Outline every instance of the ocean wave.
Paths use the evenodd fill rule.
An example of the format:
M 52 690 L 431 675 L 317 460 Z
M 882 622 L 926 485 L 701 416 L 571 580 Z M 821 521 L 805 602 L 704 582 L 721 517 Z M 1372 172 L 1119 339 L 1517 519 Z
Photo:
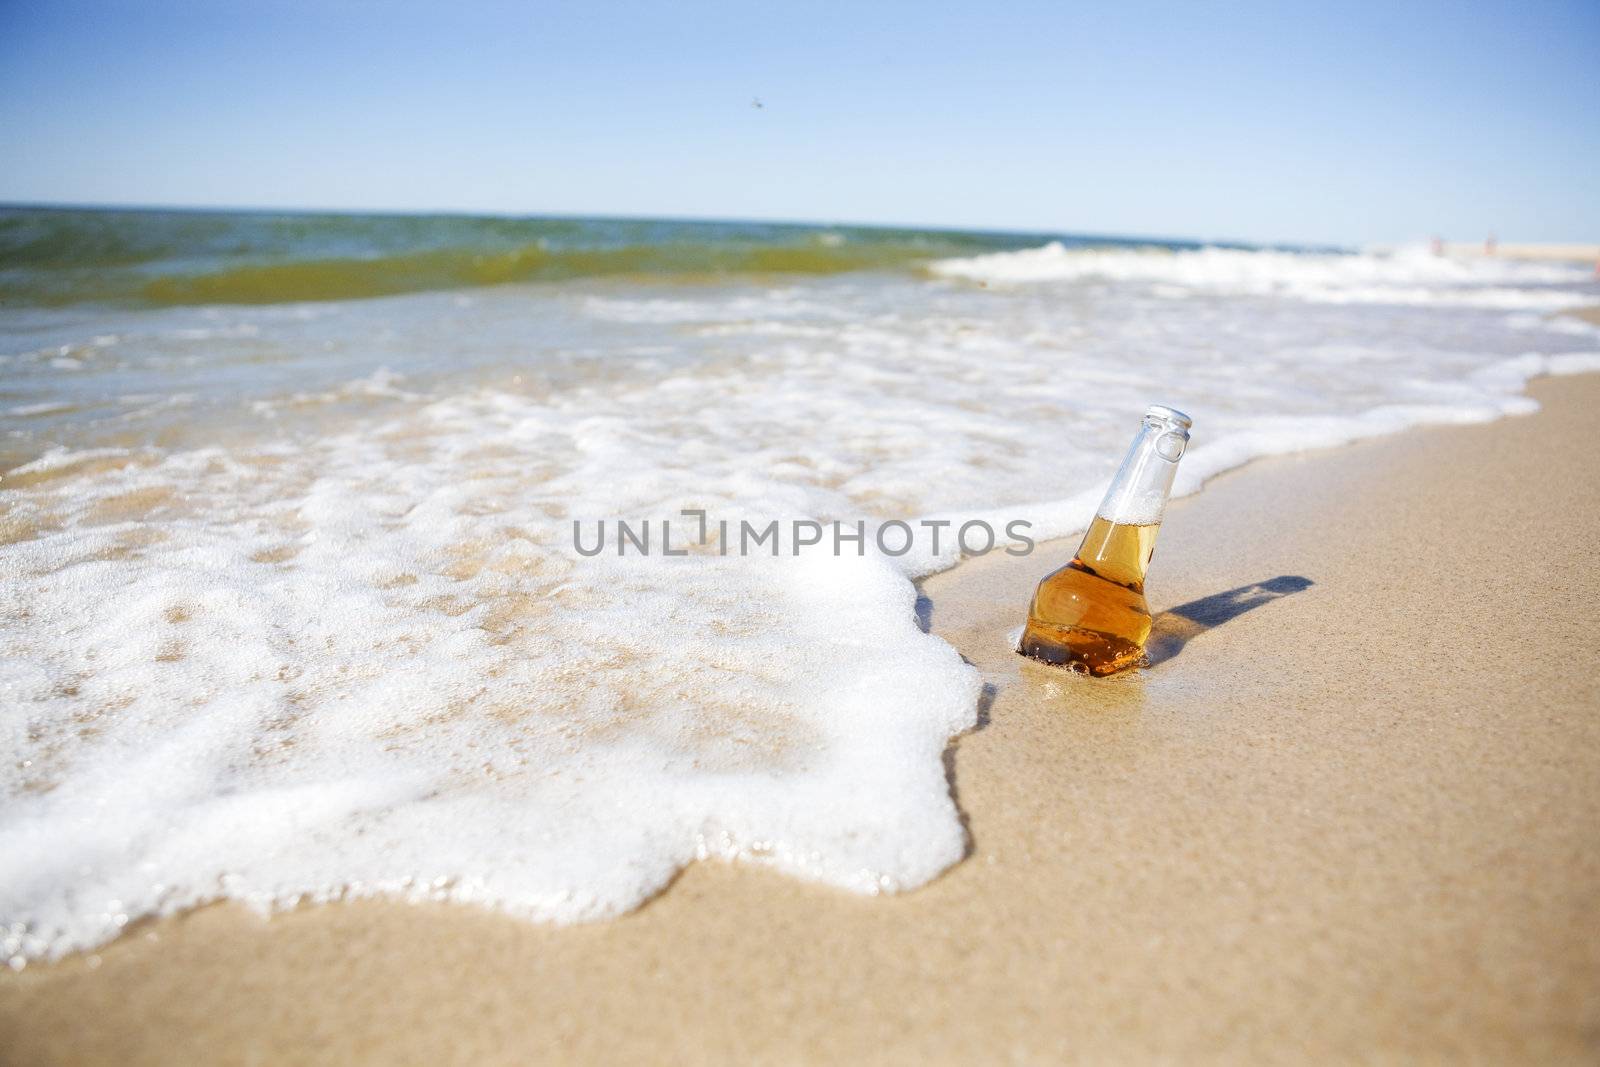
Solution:
M 1054 242 L 1031 249 L 941 260 L 929 266 L 932 275 L 1006 286 L 1091 282 L 1142 283 L 1161 288 L 1160 295 L 1180 298 L 1194 292 L 1286 297 L 1326 303 L 1381 303 L 1559 310 L 1594 302 L 1594 293 L 1571 291 L 1592 282 L 1592 273 L 1582 267 L 1485 258 L 1469 260 L 1437 256 L 1418 248 L 1387 253 L 1321 254 L 1206 248 L 1196 250 L 1071 248 Z
M 718 245 L 687 245 L 561 250 L 531 245 L 511 250 L 445 249 L 377 257 L 322 258 L 165 273 L 66 271 L 0 275 L 0 300 L 24 304 L 139 303 L 151 305 L 272 304 L 362 299 L 441 289 L 459 289 L 519 283 L 630 276 L 687 280 L 733 276 L 822 275 L 874 269 L 908 269 L 928 256 L 926 249 L 893 246 L 733 247 Z
M 468 249 L 451 249 L 378 258 L 331 259 L 241 267 L 194 274 L 166 275 L 143 283 L 138 294 L 153 304 L 251 304 L 356 299 L 435 289 L 465 288 L 513 283 L 621 276 L 693 278 L 699 276 L 746 275 L 824 275 L 865 269 L 904 267 L 916 261 L 918 250 L 879 245 L 859 250 L 850 246 L 733 248 L 716 245 L 681 245 L 598 249 L 553 250 L 539 245 L 492 253 Z

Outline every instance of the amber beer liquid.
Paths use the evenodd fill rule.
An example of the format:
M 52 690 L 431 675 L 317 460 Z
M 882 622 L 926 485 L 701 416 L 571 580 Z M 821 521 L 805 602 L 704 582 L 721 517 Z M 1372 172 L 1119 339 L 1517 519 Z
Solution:
M 1187 444 L 1192 420 L 1181 412 L 1159 405 L 1150 407 L 1072 562 L 1045 577 L 1036 588 L 1019 651 L 1036 659 L 1102 677 L 1142 663 L 1152 624 L 1144 593 L 1144 581 L 1176 470 Z

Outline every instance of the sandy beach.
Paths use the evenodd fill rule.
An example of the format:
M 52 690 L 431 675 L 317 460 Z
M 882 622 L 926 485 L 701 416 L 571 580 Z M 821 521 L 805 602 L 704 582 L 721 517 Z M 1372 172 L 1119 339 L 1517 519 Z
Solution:
M 1028 559 L 987 556 L 925 582 L 925 614 L 987 680 L 981 727 L 955 742 L 946 760 L 972 842 L 969 857 L 927 888 L 896 897 L 863 898 L 753 869 L 701 862 L 640 911 L 613 922 L 558 930 L 466 907 L 365 902 L 300 909 L 267 921 L 232 905 L 138 926 L 100 952 L 0 977 L 0 1043 L 6 1064 L 585 1062 L 1591 1062 L 1600 1051 L 1600 788 L 1600 590 L 1592 540 L 1600 493 L 1587 438 L 1600 375 L 1535 382 L 1541 413 L 1490 424 L 1422 430 L 1330 451 L 1257 462 L 1171 508 L 1150 577 L 1158 662 L 1141 673 L 1095 683 L 1024 661 L 1006 648 L 1032 583 L 1073 546 L 1049 545 Z
M 1600 477 L 1591 445 L 1600 398 L 1600 142 L 1591 96 L 1600 4 L 1472 4 L 1442 20 L 1365 7 L 1009 6 L 231 4 L 68 2 L 7 6 L 0 48 L 0 778 L 0 1067 L 698 1065 L 1600 1064 Z

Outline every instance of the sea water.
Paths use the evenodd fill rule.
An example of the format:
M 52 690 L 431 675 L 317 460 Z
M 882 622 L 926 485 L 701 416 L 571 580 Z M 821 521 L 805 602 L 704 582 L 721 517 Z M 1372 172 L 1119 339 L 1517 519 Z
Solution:
M 645 901 L 695 858 L 731 857 L 869 894 L 914 888 L 960 860 L 967 845 L 941 757 L 951 738 L 973 725 L 981 680 L 951 647 L 919 628 L 913 579 L 958 561 L 952 537 L 894 557 L 850 545 L 742 556 L 699 544 L 683 555 L 574 551 L 573 523 L 679 521 L 684 508 L 730 522 L 1027 521 L 1036 540 L 1082 530 L 1139 412 L 1153 399 L 1183 407 L 1201 428 L 1178 490 L 1253 458 L 1432 423 L 1482 421 L 1535 408 L 1520 390 L 1532 375 L 1600 368 L 1600 333 L 1555 311 L 1600 299 L 1587 269 L 1391 252 L 1284 251 L 1026 235 L 580 220 L 33 212 L 0 212 L 0 956 L 16 965 L 103 943 L 133 920 L 227 898 L 263 909 L 367 894 L 467 901 L 554 923 L 614 916 Z

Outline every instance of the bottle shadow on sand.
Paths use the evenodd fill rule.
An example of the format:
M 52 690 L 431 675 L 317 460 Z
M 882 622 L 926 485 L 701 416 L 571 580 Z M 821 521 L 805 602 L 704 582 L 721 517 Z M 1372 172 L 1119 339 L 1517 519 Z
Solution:
M 1147 666 L 1154 667 L 1176 656 L 1191 639 L 1262 605 L 1305 589 L 1314 584 L 1311 579 L 1301 576 L 1282 575 L 1262 582 L 1242 586 L 1179 605 L 1155 616 L 1146 646 Z
M 1154 667 L 1176 656 L 1192 638 L 1264 604 L 1310 587 L 1314 581 L 1302 576 L 1283 575 L 1261 582 L 1242 586 L 1183 604 L 1155 616 L 1146 649 L 1148 666 Z M 956 763 L 961 737 L 952 739 L 942 755 L 948 785 L 965 837 L 964 858 L 971 856 L 975 848 L 967 813 L 961 804 Z M 983 730 L 990 724 L 992 707 L 1000 691 L 995 682 L 984 682 L 970 734 Z M 931 634 L 934 603 L 919 588 L 915 610 L 919 629 Z

